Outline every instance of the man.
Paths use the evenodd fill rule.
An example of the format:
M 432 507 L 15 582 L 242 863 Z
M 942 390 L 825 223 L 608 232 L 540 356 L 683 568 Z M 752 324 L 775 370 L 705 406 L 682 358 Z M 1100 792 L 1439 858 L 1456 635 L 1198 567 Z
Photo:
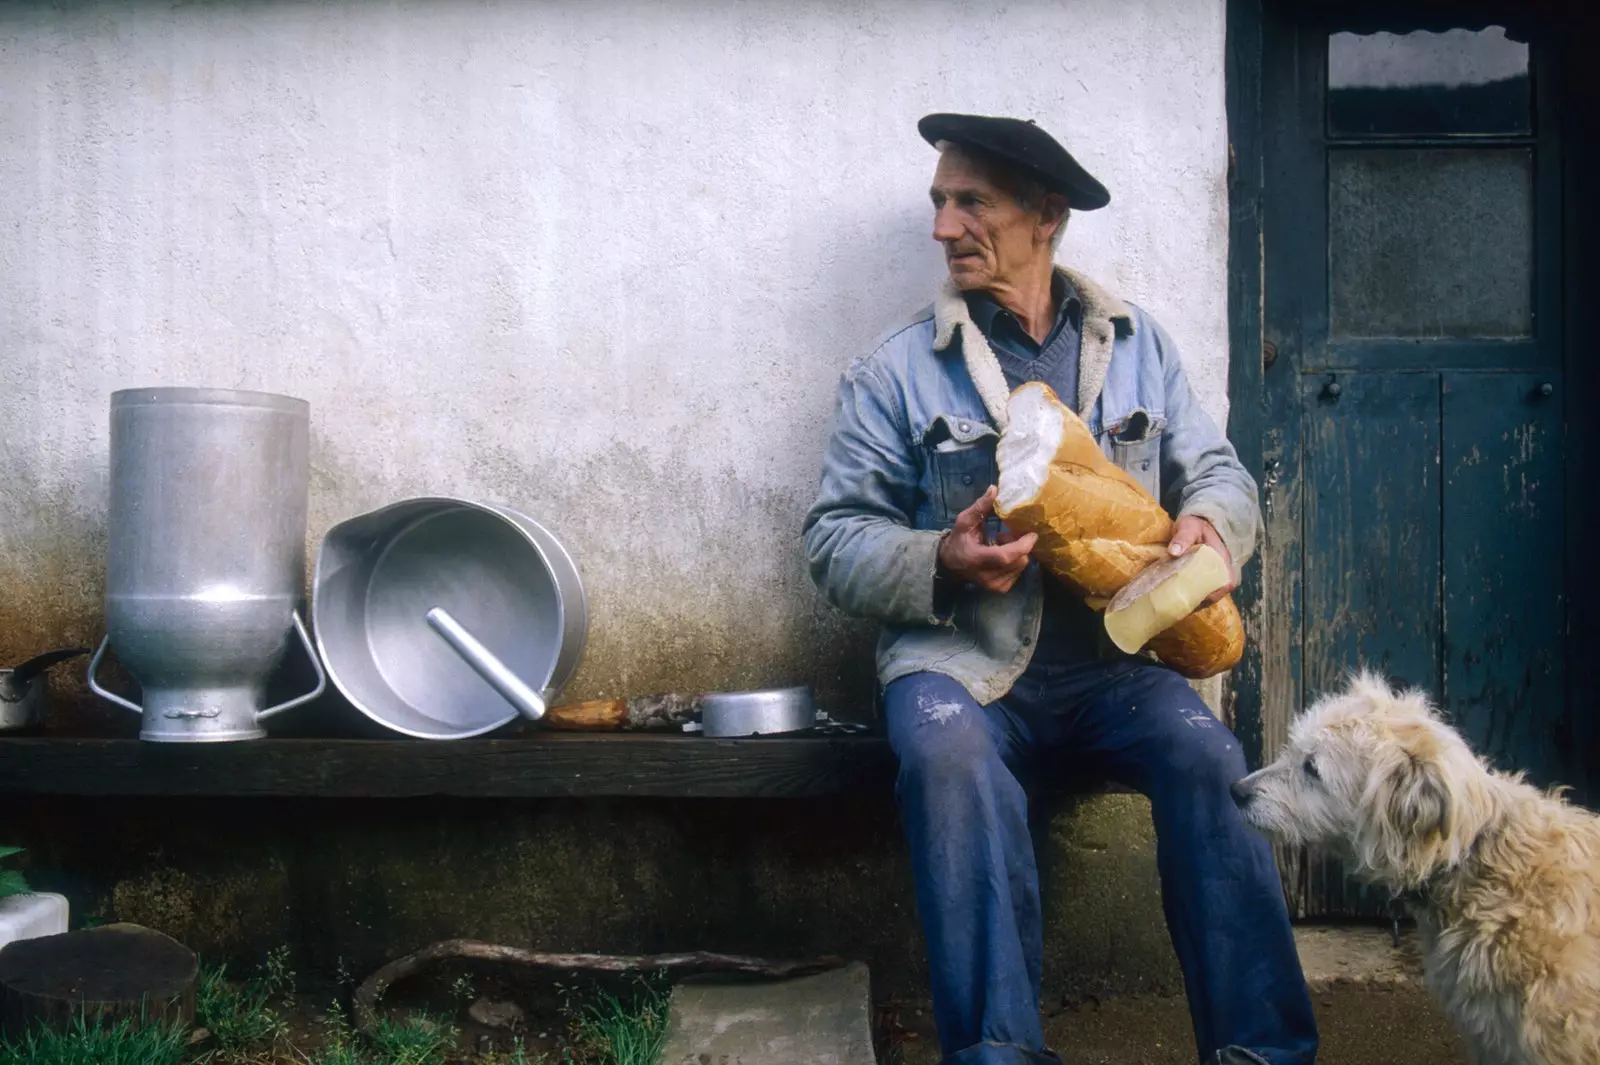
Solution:
M 1165 916 L 1183 972 L 1200 1055 L 1208 1065 L 1308 1065 L 1315 1057 L 1317 1034 L 1269 845 L 1244 825 L 1227 788 L 1247 771 L 1238 742 L 1178 675 L 1148 660 L 1115 652 L 1095 615 L 1028 557 L 1035 538 L 1006 532 L 992 515 L 997 429 L 968 367 L 997 361 L 1009 388 L 1040 379 L 1079 412 L 1111 458 L 1146 486 L 1176 518 L 1172 553 L 1205 541 L 1236 565 L 1250 557 L 1260 525 L 1256 487 L 1226 439 L 1195 400 L 1172 341 L 1150 315 L 1052 261 L 1071 210 L 1093 210 L 1109 202 L 1108 192 L 1041 128 L 1019 120 L 942 114 L 924 117 L 918 131 L 940 152 L 931 190 L 935 240 L 942 244 L 950 273 L 934 303 L 844 372 L 817 500 L 805 520 L 805 544 L 814 580 L 836 607 L 884 622 L 877 660 L 887 732 L 900 764 L 897 788 L 929 954 L 936 1021 L 947 1062 L 1040 1063 L 1060 1061 L 1044 1047 L 1039 1015 L 1042 943 L 1040 899 L 1022 781 L 1036 771 L 1058 778 L 1108 778 L 1140 789 L 1152 802 Z

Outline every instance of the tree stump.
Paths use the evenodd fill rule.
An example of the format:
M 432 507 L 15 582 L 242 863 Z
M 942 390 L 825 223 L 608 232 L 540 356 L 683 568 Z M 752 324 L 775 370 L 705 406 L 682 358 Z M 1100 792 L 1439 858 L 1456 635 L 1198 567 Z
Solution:
M 0 1030 L 14 1039 L 38 1024 L 62 1031 L 81 1015 L 87 1024 L 114 1025 L 127 1019 L 134 1029 L 156 1021 L 186 1025 L 193 1021 L 198 960 L 193 951 L 166 935 L 138 925 L 122 923 L 14 942 L 0 949 Z

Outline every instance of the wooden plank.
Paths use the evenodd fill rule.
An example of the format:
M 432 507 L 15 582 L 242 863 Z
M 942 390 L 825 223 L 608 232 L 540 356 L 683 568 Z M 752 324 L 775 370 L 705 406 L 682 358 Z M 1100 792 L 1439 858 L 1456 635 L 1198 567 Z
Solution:
M 1324 65 L 1313 61 L 1314 47 L 1279 4 L 1267 4 L 1262 10 L 1263 224 L 1260 239 L 1264 346 L 1274 355 L 1261 374 L 1263 499 L 1265 534 L 1260 561 L 1262 593 L 1253 626 L 1260 652 L 1260 757 L 1272 758 L 1285 742 L 1289 725 L 1302 707 L 1302 446 L 1300 375 L 1306 360 L 1315 359 L 1327 336 L 1326 265 L 1326 217 L 1301 190 L 1325 187 L 1326 159 L 1311 131 L 1320 129 L 1320 77 Z M 1292 914 L 1305 916 L 1308 904 L 1305 858 L 1298 849 L 1274 848 Z M 1268 488 L 1269 470 L 1277 481 Z
M 1341 685 L 1348 671 L 1365 664 L 1392 678 L 1438 693 L 1440 632 L 1439 379 L 1433 374 L 1339 375 L 1337 397 L 1331 396 L 1327 377 L 1306 377 L 1302 389 L 1306 463 L 1304 598 L 1304 672 L 1306 699 Z M 1337 859 L 1312 849 L 1307 855 L 1306 906 L 1311 913 L 1373 916 L 1386 912 L 1387 896 L 1347 878 Z
M 0 795 L 402 798 L 428 796 L 531 798 L 562 797 L 806 797 L 836 794 L 891 794 L 898 766 L 886 740 L 878 735 L 729 739 L 668 735 L 603 735 L 563 733 L 524 738 L 453 741 L 285 739 L 206 744 L 155 744 L 132 739 L 70 738 L 0 738 Z M 1061 781 L 1040 790 L 1081 794 L 1127 791 L 1122 787 Z
M 1229 146 L 1229 434 L 1242 463 L 1261 485 L 1263 477 L 1264 372 L 1262 274 L 1263 149 L 1261 132 L 1262 30 L 1261 0 L 1229 0 L 1227 7 L 1226 67 L 1226 100 Z M 1244 566 L 1235 598 L 1245 619 L 1247 641 L 1242 659 L 1229 678 L 1230 725 L 1243 746 L 1248 764 L 1254 769 L 1264 761 L 1261 695 L 1263 604 L 1262 564 Z
M 1320 354 L 1306 366 L 1306 372 L 1371 370 L 1389 372 L 1485 369 L 1558 369 L 1561 353 L 1541 341 L 1530 339 L 1495 340 L 1491 339 L 1402 339 L 1398 340 L 1342 340 L 1328 343 Z
M 878 737 L 775 737 L 731 740 L 689 736 L 552 734 L 525 739 L 449 741 L 272 739 L 249 742 L 183 745 L 107 739 L 0 739 L 0 793 L 51 795 L 153 795 L 394 797 L 441 795 L 476 797 L 647 796 L 721 797 L 804 796 L 858 792 L 889 792 L 896 766 L 887 742 Z
M 1440 404 L 1438 376 L 1431 374 L 1363 374 L 1305 378 L 1302 391 L 1306 438 L 1305 684 L 1308 697 L 1340 685 L 1348 671 L 1362 664 L 1380 670 L 1392 679 L 1439 693 L 1440 590 Z M 1330 384 L 1341 390 L 1336 399 L 1327 393 Z
M 1444 707 L 1477 750 L 1505 770 L 1525 769 L 1538 784 L 1573 783 L 1575 767 L 1568 760 L 1577 743 L 1565 698 L 1565 498 L 1560 375 L 1453 373 L 1442 378 Z M 1539 393 L 1548 384 L 1551 396 Z
M 1566 237 L 1562 242 L 1562 335 L 1566 386 L 1561 394 L 1566 436 L 1567 572 L 1573 588 L 1568 615 L 1567 702 L 1577 725 L 1577 760 L 1583 775 L 1577 797 L 1592 808 L 1600 804 L 1600 706 L 1592 696 L 1599 678 L 1593 641 L 1600 627 L 1600 570 L 1595 566 L 1589 534 L 1600 525 L 1600 494 L 1593 490 L 1597 474 L 1596 441 L 1589 401 L 1600 389 L 1600 362 L 1593 355 L 1600 347 L 1600 302 L 1592 297 L 1600 278 L 1600 206 L 1592 192 L 1600 186 L 1600 107 L 1593 106 L 1600 83 L 1592 73 L 1600 67 L 1600 45 L 1591 34 L 1572 34 L 1559 47 L 1541 48 L 1534 61 L 1555 77 L 1542 77 L 1540 124 L 1556 132 L 1564 143 L 1559 225 Z

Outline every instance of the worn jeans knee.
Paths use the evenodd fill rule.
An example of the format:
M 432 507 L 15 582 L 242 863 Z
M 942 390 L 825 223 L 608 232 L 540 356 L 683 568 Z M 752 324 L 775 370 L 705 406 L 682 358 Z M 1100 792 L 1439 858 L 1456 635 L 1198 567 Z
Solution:
M 891 710 L 888 721 L 890 741 L 899 762 L 897 790 L 902 799 L 915 794 L 964 794 L 982 783 L 1000 762 L 997 740 L 986 722 L 985 713 L 967 694 L 945 678 L 924 678 L 920 675 L 892 685 L 886 704 Z M 892 690 L 904 683 L 909 689 Z

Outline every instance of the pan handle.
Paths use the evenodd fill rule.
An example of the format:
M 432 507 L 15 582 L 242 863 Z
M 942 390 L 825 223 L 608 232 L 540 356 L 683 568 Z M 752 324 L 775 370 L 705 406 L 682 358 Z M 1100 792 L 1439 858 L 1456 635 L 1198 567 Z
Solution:
M 542 696 L 519 678 L 496 656 L 463 627 L 444 608 L 434 607 L 425 616 L 427 621 L 440 635 L 484 680 L 517 709 L 522 716 L 533 721 L 541 720 L 546 711 L 546 705 Z

